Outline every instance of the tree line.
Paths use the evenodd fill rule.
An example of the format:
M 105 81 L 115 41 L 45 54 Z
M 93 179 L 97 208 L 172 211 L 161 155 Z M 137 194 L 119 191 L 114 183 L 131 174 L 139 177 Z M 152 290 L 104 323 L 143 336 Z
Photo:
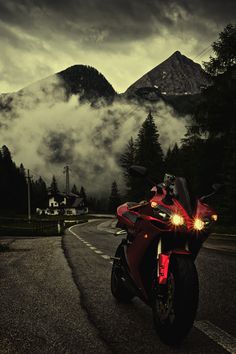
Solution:
M 37 179 L 33 179 L 31 175 L 29 180 L 23 164 L 18 167 L 12 159 L 11 153 L 8 147 L 5 144 L 0 150 L 0 211 L 1 215 L 14 216 L 19 214 L 23 215 L 27 213 L 28 204 L 28 188 L 27 183 L 30 183 L 31 201 L 31 206 L 33 214 L 36 210 L 36 208 L 48 208 L 48 193 L 54 195 L 60 192 L 57 181 L 55 176 L 52 176 L 52 180 L 48 187 L 42 176 L 41 178 L 40 175 Z M 79 191 L 75 185 L 73 185 L 71 192 L 83 198 L 86 204 L 87 200 L 86 192 L 83 186 L 82 186 Z

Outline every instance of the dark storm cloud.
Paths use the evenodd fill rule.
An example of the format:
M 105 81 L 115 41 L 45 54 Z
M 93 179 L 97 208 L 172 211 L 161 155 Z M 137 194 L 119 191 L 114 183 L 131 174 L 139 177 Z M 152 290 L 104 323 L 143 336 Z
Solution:
M 45 29 L 45 25 L 55 31 L 60 31 L 74 35 L 84 36 L 86 42 L 87 38 L 95 42 L 116 40 L 121 39 L 125 41 L 142 38 L 149 36 L 162 31 L 163 27 L 170 31 L 178 25 L 188 25 L 191 29 L 191 24 L 195 26 L 194 22 L 188 22 L 188 17 L 190 16 L 211 22 L 216 22 L 220 26 L 233 21 L 236 9 L 234 0 L 215 0 L 201 1 L 193 0 L 189 1 L 185 0 L 180 0 L 176 1 L 168 0 L 157 1 L 151 0 L 119 0 L 115 1 L 107 0 L 92 0 L 84 1 L 80 0 L 56 1 L 43 0 L 39 2 L 26 0 L 20 1 L 6 1 L 0 0 L 0 17 L 2 21 L 33 31 L 40 30 L 41 35 L 49 33 Z
M 149 0 L 59 0 L 0 0 L 0 42 L 1 46 L 0 67 L 0 92 L 4 92 L 19 89 L 28 84 L 77 63 L 81 63 L 94 66 L 106 76 L 116 89 L 123 91 L 141 75 L 164 60 L 177 49 L 192 58 L 212 43 L 226 24 L 235 21 L 235 0 L 175 0 L 163 0 L 159 1 Z

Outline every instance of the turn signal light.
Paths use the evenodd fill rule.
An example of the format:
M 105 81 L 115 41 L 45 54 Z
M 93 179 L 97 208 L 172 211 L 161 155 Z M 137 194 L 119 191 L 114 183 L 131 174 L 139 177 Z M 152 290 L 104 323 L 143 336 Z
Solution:
M 152 209 L 153 208 L 157 208 L 158 204 L 157 202 L 152 201 L 151 204 Z
M 218 219 L 218 215 L 216 214 L 214 214 L 210 217 L 215 221 L 219 220 Z

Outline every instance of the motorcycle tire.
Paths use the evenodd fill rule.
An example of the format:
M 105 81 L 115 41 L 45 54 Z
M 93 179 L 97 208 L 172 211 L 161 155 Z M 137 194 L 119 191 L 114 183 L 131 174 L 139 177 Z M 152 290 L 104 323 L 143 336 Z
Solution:
M 184 255 L 172 255 L 170 261 L 167 288 L 161 295 L 157 293 L 156 300 L 153 307 L 153 316 L 155 328 L 159 335 L 159 336 L 164 343 L 171 345 L 179 344 L 185 338 L 192 327 L 195 318 L 198 305 L 199 289 L 198 276 L 196 268 L 192 258 Z
M 114 297 L 120 302 L 127 303 L 131 301 L 134 296 L 124 284 L 124 281 L 122 280 L 123 274 L 119 260 L 114 260 L 113 263 L 111 275 L 111 291 Z M 115 256 L 115 257 L 120 258 L 122 250 L 122 246 L 118 246 Z

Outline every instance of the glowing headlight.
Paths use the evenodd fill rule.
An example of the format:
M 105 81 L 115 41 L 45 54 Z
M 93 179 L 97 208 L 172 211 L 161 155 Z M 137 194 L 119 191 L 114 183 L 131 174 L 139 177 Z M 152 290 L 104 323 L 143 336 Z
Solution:
M 201 219 L 197 218 L 194 220 L 194 222 L 193 226 L 195 230 L 199 231 L 203 230 L 203 229 L 205 226 L 204 220 L 203 222 Z
M 184 219 L 181 215 L 175 214 L 173 214 L 170 219 L 171 223 L 175 226 L 180 226 L 184 224 Z

